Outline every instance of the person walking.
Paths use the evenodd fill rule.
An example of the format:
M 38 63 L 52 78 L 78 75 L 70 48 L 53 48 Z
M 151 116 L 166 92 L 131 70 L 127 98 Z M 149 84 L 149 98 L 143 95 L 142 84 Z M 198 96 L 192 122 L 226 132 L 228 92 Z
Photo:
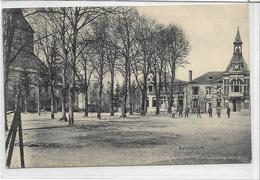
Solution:
M 189 117 L 189 113 L 190 109 L 188 105 L 185 107 L 185 118 L 188 118 Z
M 201 111 L 200 113 L 201 110 L 199 105 L 197 108 L 197 117 L 200 118 L 201 118 Z
M 229 106 L 227 108 L 227 115 L 229 119 L 230 117 L 230 112 L 231 110 Z
M 172 118 L 176 118 L 176 109 L 175 104 L 173 104 L 172 111 Z
M 179 109 L 179 116 L 180 118 L 183 117 L 183 108 L 180 104 Z
M 216 112 L 217 110 L 217 117 L 220 118 L 221 118 L 221 107 L 217 107 Z
M 212 117 L 212 106 L 210 104 L 208 109 L 209 117 Z

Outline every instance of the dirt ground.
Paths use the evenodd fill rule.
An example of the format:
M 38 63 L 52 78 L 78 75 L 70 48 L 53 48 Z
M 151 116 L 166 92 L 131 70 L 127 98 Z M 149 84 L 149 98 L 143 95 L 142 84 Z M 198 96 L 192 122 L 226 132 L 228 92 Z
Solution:
M 25 157 L 25 167 L 62 167 L 85 166 L 106 166 L 129 165 L 159 165 L 182 164 L 242 163 L 250 163 L 251 159 L 251 145 L 250 116 L 249 112 L 232 113 L 230 120 L 224 115 L 219 119 L 215 117 L 209 119 L 207 114 L 202 114 L 202 118 L 197 118 L 194 114 L 187 118 L 178 118 L 174 119 L 165 114 L 160 116 L 150 115 L 143 117 L 139 115 L 128 115 L 128 118 L 119 118 L 119 113 L 112 117 L 107 114 L 103 114 L 102 120 L 98 120 L 95 114 L 90 114 L 90 118 L 83 117 L 83 113 L 75 113 L 75 126 L 70 126 L 63 122 L 59 121 L 60 114 L 55 114 L 56 119 L 52 120 L 49 113 L 42 113 L 40 117 L 36 114 L 27 113 L 22 115 Z M 20 168 L 19 153 L 19 146 L 16 144 L 11 165 L 12 168 Z M 13 114 L 9 114 L 9 122 L 11 121 Z

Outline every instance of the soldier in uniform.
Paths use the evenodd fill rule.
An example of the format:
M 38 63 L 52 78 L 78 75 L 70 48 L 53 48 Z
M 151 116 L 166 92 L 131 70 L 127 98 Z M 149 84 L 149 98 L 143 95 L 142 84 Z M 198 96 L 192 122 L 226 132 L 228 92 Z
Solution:
M 229 119 L 230 117 L 230 112 L 231 110 L 229 106 L 227 108 L 227 115 Z
M 185 107 L 185 119 L 187 117 L 188 118 L 189 117 L 189 113 L 190 109 L 188 105 Z

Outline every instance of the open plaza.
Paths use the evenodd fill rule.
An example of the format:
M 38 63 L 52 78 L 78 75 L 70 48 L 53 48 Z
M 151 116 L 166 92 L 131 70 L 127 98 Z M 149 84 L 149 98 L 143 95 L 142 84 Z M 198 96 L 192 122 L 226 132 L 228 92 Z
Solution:
M 230 120 L 223 111 L 222 118 L 217 118 L 217 114 L 213 114 L 213 118 L 208 118 L 208 114 L 202 114 L 201 118 L 197 118 L 195 114 L 191 114 L 189 118 L 171 118 L 170 115 L 164 114 L 157 116 L 151 114 L 144 117 L 138 114 L 130 115 L 126 118 L 120 118 L 120 113 L 110 117 L 109 114 L 103 114 L 101 121 L 96 118 L 96 113 L 90 114 L 89 117 L 83 117 L 83 113 L 75 113 L 75 125 L 71 126 L 66 123 L 59 121 L 61 114 L 57 113 L 55 119 L 50 119 L 50 112 L 43 113 L 39 116 L 35 113 L 22 113 L 22 121 L 24 137 L 25 167 L 61 167 L 84 166 L 101 166 L 134 165 L 166 165 L 189 164 L 247 163 L 251 162 L 251 142 L 250 111 L 244 111 L 242 112 L 232 112 Z M 14 149 L 14 156 L 11 164 L 11 168 L 16 168 L 20 167 L 19 147 L 17 143 Z M 10 123 L 13 115 L 13 114 L 7 115 Z

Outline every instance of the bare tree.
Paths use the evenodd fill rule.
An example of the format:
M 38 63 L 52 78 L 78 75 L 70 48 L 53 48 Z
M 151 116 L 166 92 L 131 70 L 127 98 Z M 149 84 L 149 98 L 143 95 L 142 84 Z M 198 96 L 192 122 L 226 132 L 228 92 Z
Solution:
M 128 88 L 130 80 L 131 68 L 131 63 L 133 59 L 137 57 L 138 52 L 137 37 L 136 39 L 137 34 L 136 29 L 137 28 L 136 23 L 138 15 L 137 11 L 133 9 L 129 8 L 122 8 L 117 11 L 119 12 L 115 19 L 113 24 L 115 28 L 114 27 L 114 32 L 115 36 L 118 41 L 117 49 L 121 57 L 118 62 L 118 69 L 119 71 L 122 75 L 124 79 L 123 92 L 122 116 L 124 119 L 126 116 L 127 106 Z
M 70 75 L 69 97 L 69 123 L 73 125 L 74 123 L 74 112 L 73 114 L 74 109 L 75 89 L 75 79 L 77 71 L 77 67 L 78 59 L 88 44 L 88 43 L 85 42 L 89 40 L 87 38 L 83 38 L 83 40 L 80 34 L 84 34 L 87 31 L 89 31 L 89 25 L 98 18 L 103 15 L 109 14 L 115 10 L 112 8 L 90 7 L 73 7 L 69 8 L 65 8 L 64 13 L 69 22 L 70 28 L 71 42 L 70 40 L 71 47 L 70 60 L 69 64 L 71 77 Z M 83 47 L 82 44 L 86 44 Z
M 167 65 L 168 71 L 170 75 L 169 98 L 168 96 L 168 113 L 172 112 L 171 111 L 173 95 L 173 87 L 175 79 L 176 71 L 177 67 L 183 66 L 188 63 L 186 59 L 185 59 L 189 53 L 191 49 L 189 43 L 189 42 L 186 37 L 184 30 L 179 27 L 176 25 L 169 25 L 166 29 L 165 28 L 166 32 L 165 41 L 167 46 L 165 52 L 167 56 Z
M 50 80 L 49 78 L 50 83 L 51 97 L 51 118 L 54 119 L 55 107 L 55 83 L 57 76 L 57 72 L 58 68 L 57 67 L 58 62 L 56 50 L 56 44 L 54 40 L 53 42 L 53 38 L 51 39 L 45 38 L 44 41 L 39 41 L 39 45 L 45 57 L 47 67 L 48 67 L 49 74 Z
M 79 66 L 77 74 L 78 78 L 80 81 L 82 85 L 82 87 L 84 94 L 84 101 L 85 99 L 84 106 L 84 116 L 88 117 L 88 112 L 89 112 L 88 108 L 89 96 L 88 90 L 89 91 L 90 82 L 94 69 L 91 63 L 90 59 L 93 58 L 93 55 L 91 55 L 91 48 L 86 48 L 81 55 L 81 57 L 79 60 Z
M 139 28 L 138 29 L 138 42 L 140 47 L 139 50 L 139 54 L 138 58 L 133 59 L 132 68 L 133 73 L 135 77 L 137 84 L 141 92 L 141 115 L 145 115 L 146 111 L 147 91 L 147 83 L 148 77 L 151 72 L 152 60 L 155 55 L 156 49 L 155 50 L 156 45 L 155 43 L 156 31 L 158 30 L 158 26 L 151 20 L 145 17 L 140 17 L 138 23 Z
M 107 56 L 107 46 L 108 32 L 107 34 L 108 23 L 106 19 L 101 17 L 97 19 L 99 20 L 97 21 L 92 23 L 93 25 L 93 30 L 95 38 L 95 42 L 93 45 L 93 50 L 95 54 L 95 55 L 91 60 L 92 65 L 95 70 L 95 75 L 97 80 L 99 84 L 98 103 L 98 109 L 97 116 L 100 120 L 101 119 L 102 107 L 102 99 L 103 85 L 104 77 L 108 70 L 108 64 L 107 57 L 111 58 L 109 57 L 111 56 Z
M 109 23 L 107 29 L 107 39 L 105 46 L 106 44 L 106 57 L 108 62 L 108 66 L 110 74 L 110 115 L 113 116 L 114 116 L 114 104 L 115 106 L 114 99 L 114 93 L 115 79 L 116 67 L 117 61 L 119 57 L 119 54 L 117 50 L 118 42 L 117 38 L 114 36 L 113 31 L 113 19 L 114 19 L 116 15 L 113 15 L 109 17 L 111 18 L 106 18 L 106 21 Z

